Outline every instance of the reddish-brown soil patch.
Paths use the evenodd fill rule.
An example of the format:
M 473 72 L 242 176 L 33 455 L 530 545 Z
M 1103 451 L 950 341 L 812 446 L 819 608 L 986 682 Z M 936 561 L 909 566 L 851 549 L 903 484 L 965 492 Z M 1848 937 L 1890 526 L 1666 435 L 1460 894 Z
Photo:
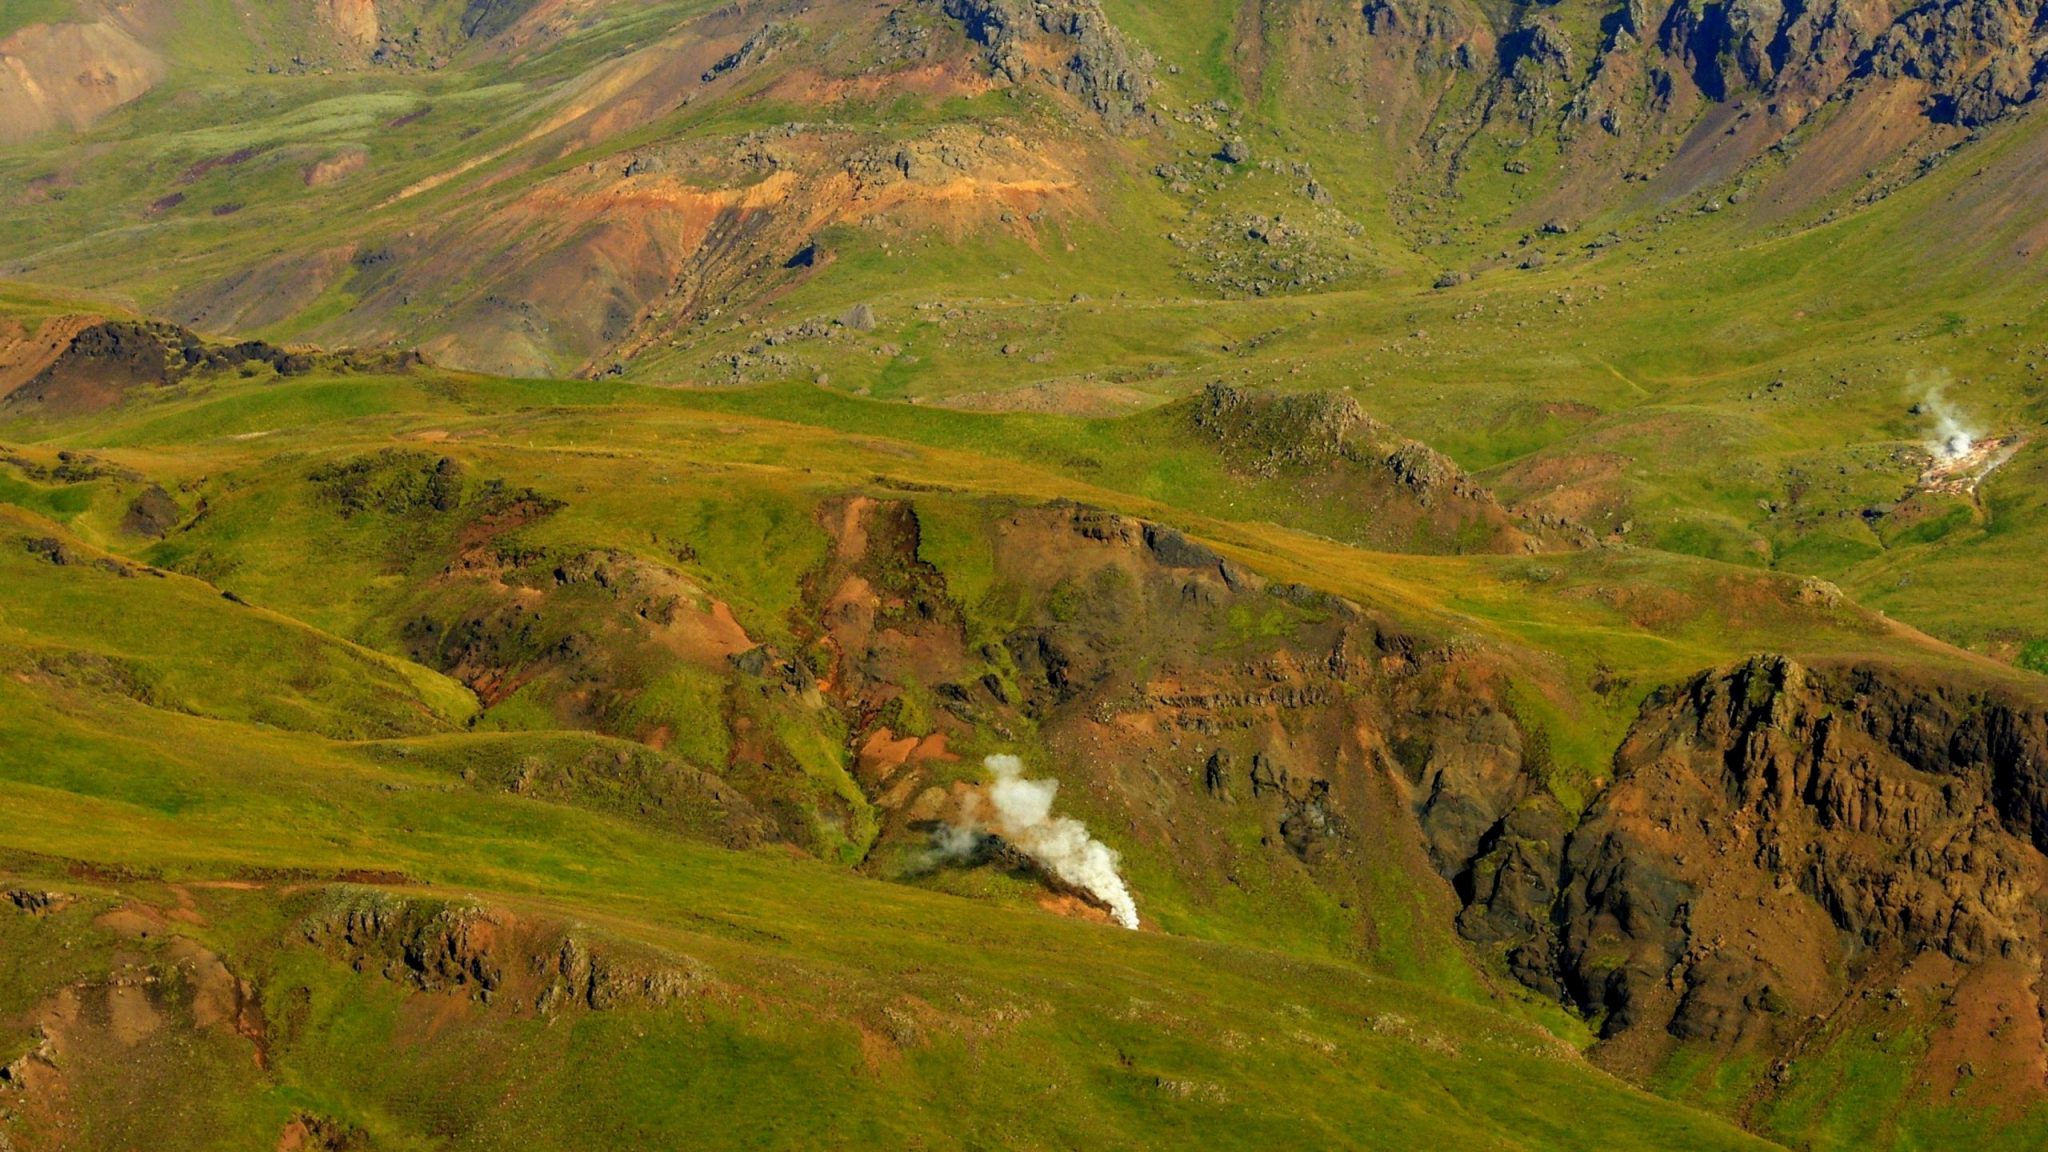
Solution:
M 246 147 L 224 155 L 203 159 L 188 167 L 180 177 L 178 182 L 182 184 L 193 183 L 213 171 L 223 168 L 238 166 L 254 158 L 258 153 L 258 149 Z
M 0 397 L 4 397 L 45 370 L 67 349 L 78 334 L 101 321 L 99 316 L 76 315 L 52 317 L 42 320 L 32 331 L 20 320 L 0 319 Z
M 325 187 L 338 183 L 367 168 L 369 157 L 367 150 L 358 147 L 342 151 L 308 165 L 303 174 L 303 180 L 307 187 Z

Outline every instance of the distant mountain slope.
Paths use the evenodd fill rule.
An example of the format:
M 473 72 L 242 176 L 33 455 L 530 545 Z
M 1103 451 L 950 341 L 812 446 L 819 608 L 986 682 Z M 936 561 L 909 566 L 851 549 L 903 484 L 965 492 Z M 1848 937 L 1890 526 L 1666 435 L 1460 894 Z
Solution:
M 1201 296 L 1329 291 L 1395 274 L 1460 276 L 1645 241 L 1672 212 L 1717 214 L 1707 244 L 1814 226 L 1887 196 L 2028 117 L 2042 68 L 2028 10 L 1954 4 L 1913 9 L 1530 6 L 1494 15 L 1458 2 L 1331 9 L 1304 3 L 1194 7 L 1172 18 L 1150 5 L 933 0 L 886 4 L 332 2 L 300 6 L 76 8 L 78 22 L 23 25 L 1 51 L 28 78 L 48 53 L 97 69 L 91 95 L 24 79 L 17 137 L 0 155 L 17 221 L 0 235 L 5 270 L 34 277 L 60 249 L 67 282 L 120 287 L 171 318 L 210 331 L 420 346 L 449 364 L 526 375 L 589 373 L 653 359 L 735 312 L 765 309 L 815 279 L 841 299 L 886 288 L 890 262 L 915 261 L 955 293 L 990 291 L 1022 257 L 1077 285 Z M 133 48 L 38 47 L 103 28 Z M 1972 246 L 1998 218 L 1942 211 Z M 63 141 L 90 123 L 99 145 L 89 170 Z M 146 266 L 119 259 L 137 234 L 158 253 Z M 976 239 L 939 261 L 924 244 Z M 208 122 L 218 108 L 238 108 L 232 133 Z

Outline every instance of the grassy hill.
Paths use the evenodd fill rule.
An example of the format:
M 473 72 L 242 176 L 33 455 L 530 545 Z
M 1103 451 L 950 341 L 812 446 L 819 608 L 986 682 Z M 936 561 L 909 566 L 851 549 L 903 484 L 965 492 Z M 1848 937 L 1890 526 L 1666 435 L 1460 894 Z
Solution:
M 1597 1107 L 1616 1147 L 1740 1141 L 1730 1128 L 1624 1088 L 1574 1055 L 1585 1026 L 1530 997 L 1446 931 L 1450 893 L 1399 851 L 1361 861 L 1358 881 L 1242 840 L 1230 865 L 1187 858 L 1189 826 L 1113 834 L 1151 924 L 1136 936 L 1046 915 L 1030 876 L 918 870 L 919 838 L 854 785 L 856 734 L 785 767 L 782 785 L 735 774 L 734 709 L 778 726 L 720 658 L 609 639 L 622 600 L 559 573 L 576 558 L 602 553 L 620 573 L 659 564 L 700 613 L 722 604 L 751 644 L 807 645 L 804 581 L 836 548 L 817 511 L 850 491 L 908 503 L 923 529 L 917 555 L 935 565 L 975 631 L 1016 617 L 1017 576 L 992 529 L 1017 510 L 1068 497 L 1175 523 L 1263 577 L 1333 591 L 1511 671 L 1516 715 L 1549 731 L 1547 788 L 1575 810 L 1603 785 L 1610 752 L 1651 688 L 1759 649 L 2015 675 L 1761 570 L 1631 547 L 1515 557 L 1375 554 L 1214 507 L 1211 486 L 1080 480 L 1070 457 L 1112 447 L 1121 422 L 915 409 L 798 386 L 711 394 L 612 382 L 523 382 L 420 372 L 402 376 L 204 377 L 98 415 L 30 426 L 9 467 L 8 768 L 11 884 L 64 894 L 65 911 L 12 919 L 20 1052 L 56 1034 L 69 1110 L 24 1113 L 18 1141 L 74 1123 L 89 1143 L 329 1122 L 397 1147 L 447 1131 L 677 1133 L 733 1092 L 788 1124 L 731 1140 L 1052 1143 L 1106 1131 L 1175 1144 L 1219 1125 L 1248 1141 L 1444 1138 L 1521 1147 L 1581 1144 L 1573 1118 Z M 469 619 L 493 581 L 508 584 L 556 626 L 504 660 L 540 672 L 509 696 L 471 679 L 486 704 L 407 659 L 410 618 Z M 583 934 L 682 981 L 690 1006 L 633 1003 L 645 972 L 622 958 L 616 1008 L 540 1010 L 565 937 Z M 1115 829 L 1161 798 L 1080 775 L 1054 730 L 997 732 L 983 719 L 963 751 L 1047 742 L 1089 824 Z M 124 987 L 153 971 L 139 1050 L 90 1004 L 69 1032 L 43 1023 L 60 988 Z M 208 1029 L 187 937 L 246 982 L 261 1041 Z M 1801 1141 L 1829 1131 L 1858 1099 L 1800 1082 L 1783 1133 Z M 155 1091 L 124 1072 L 146 1050 L 153 1084 L 207 1086 L 136 1112 L 95 1109 L 93 1091 Z M 483 525 L 511 523 L 507 565 L 480 585 L 455 579 Z M 179 509 L 164 540 L 124 527 L 127 507 L 153 484 Z M 1299 626 L 1271 613 L 1226 624 L 1255 649 Z M 491 1071 L 466 1097 L 404 1089 L 479 1064 Z M 940 700 L 911 693 L 886 714 L 912 731 Z M 1182 442 L 1151 466 L 1169 478 L 1210 450 Z M 437 512 L 429 481 L 457 475 L 463 501 Z M 605 659 L 560 658 L 555 635 L 595 642 Z M 491 1122 L 475 1109 L 503 1093 L 515 1112 Z M 550 510 L 529 523 L 501 518 L 527 502 Z M 364 926 L 331 908 L 387 908 Z M 1533 1076 L 1559 1085 L 1540 1094 L 1506 1089 Z M 971 1119 L 933 1100 L 974 1097 Z M 824 859 L 790 859 L 788 837 Z
M 270 1139 L 293 1122 L 401 1148 L 459 1131 L 487 1142 L 590 1138 L 787 1146 L 821 1141 L 1034 1144 L 1113 1138 L 1172 1143 L 1212 1140 L 1219 1125 L 1247 1144 L 1435 1139 L 1524 1148 L 1578 1144 L 1573 1114 L 1598 1106 L 1620 1145 L 1746 1144 L 1732 1129 L 1622 1086 L 1576 1056 L 1569 1027 L 1456 963 L 1434 958 L 1404 981 L 1206 914 L 1171 935 L 1078 925 L 1029 907 L 1029 885 L 1012 880 L 969 900 L 865 878 L 775 849 L 719 849 L 715 814 L 653 813 L 618 768 L 646 750 L 616 741 L 448 733 L 460 713 L 443 679 L 365 654 L 336 634 L 379 638 L 380 620 L 347 602 L 379 581 L 349 553 L 384 555 L 388 528 L 356 517 L 320 535 L 263 489 L 298 483 L 315 461 L 296 438 L 338 455 L 447 424 L 436 446 L 572 496 L 573 531 L 638 541 L 680 525 L 721 523 L 733 541 L 690 530 L 704 578 L 750 626 L 772 636 L 789 561 L 753 551 L 741 508 L 815 499 L 889 461 L 915 476 L 970 477 L 917 451 L 676 406 L 674 393 L 586 385 L 588 405 L 527 408 L 514 401 L 529 385 L 439 379 L 238 384 L 95 428 L 105 475 L 62 489 L 17 479 L 8 535 L 47 534 L 65 549 L 65 565 L 10 543 L 3 803 L 10 809 L 8 942 L 13 1054 L 55 1045 L 55 1069 L 15 1065 L 65 1086 L 14 1113 L 15 1141 L 186 1146 Z M 191 577 L 141 568 L 188 559 L 93 520 L 133 485 L 112 471 L 145 461 L 208 514 L 195 530 L 236 604 Z M 536 1007 L 563 933 L 610 960 L 618 1002 Z M 1030 470 L 995 464 L 981 489 L 935 496 L 933 510 L 1032 494 Z M 591 765 L 588 790 L 522 792 L 505 779 L 538 761 Z M 398 927 L 466 908 L 494 927 L 451 943 Z M 271 420 L 282 402 L 302 415 L 278 443 L 231 430 Z M 389 731 L 334 730 L 333 700 L 360 726 L 393 706 Z M 737 1105 L 754 1126 L 709 1133 L 701 1117 Z M 121 547 L 136 575 L 114 573 L 82 536 Z M 215 963 L 234 973 L 225 1021 L 212 1001 Z M 597 427 L 638 428 L 634 441 L 581 439 Z M 324 928 L 359 906 L 389 918 Z M 419 1094 L 465 1066 L 465 1089 Z

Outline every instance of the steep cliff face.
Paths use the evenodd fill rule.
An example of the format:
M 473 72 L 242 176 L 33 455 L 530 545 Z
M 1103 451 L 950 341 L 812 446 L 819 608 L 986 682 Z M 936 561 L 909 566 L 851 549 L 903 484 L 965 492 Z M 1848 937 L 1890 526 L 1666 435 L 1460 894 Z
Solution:
M 1803 204 L 1858 186 L 1874 170 L 1912 164 L 1957 142 L 1965 130 L 2008 117 L 2041 95 L 2048 61 L 2038 4 L 1975 0 L 1909 5 L 1872 0 L 1787 4 L 1772 0 L 1717 0 L 1713 3 L 1576 3 L 1515 6 L 1503 12 L 1452 0 L 1376 0 L 1355 10 L 1274 17 L 1292 100 L 1308 116 L 1334 116 L 1334 127 L 1383 139 L 1409 190 L 1410 224 L 1424 240 L 1459 223 L 1443 199 L 1447 191 L 1486 205 L 1506 203 L 1510 222 L 1525 228 L 1616 215 L 1615 208 L 1668 203 L 1746 179 L 1744 194 Z M 1756 167 L 1767 155 L 1785 163 L 1790 176 Z M 1800 135 L 1817 115 L 1826 121 Z
M 1831 94 L 1858 71 L 1889 20 L 1889 13 L 1877 7 L 1836 2 L 1807 7 L 1779 4 L 1772 0 L 1733 0 L 1727 3 L 1700 6 L 1674 5 L 1661 15 L 1650 32 L 1657 49 L 1684 68 L 1704 95 L 1713 100 L 1726 100 L 1745 92 L 1818 100 Z
M 1785 1054 L 1875 986 L 1908 983 L 1911 972 L 1937 960 L 1963 971 L 1996 971 L 2033 999 L 2048 931 L 2048 709 L 1993 687 L 1869 666 L 1809 667 L 1781 658 L 1760 658 L 1655 695 L 1616 756 L 1616 779 L 1566 839 L 1554 820 L 1504 820 L 1462 923 L 1469 937 L 1508 944 L 1519 975 L 1596 1015 L 1618 1059 L 1653 1058 L 1675 1040 Z
M 1868 66 L 1878 75 L 1900 74 L 1925 81 L 1935 90 L 1933 109 L 1937 115 L 1965 124 L 1985 123 L 2039 97 L 2048 81 L 2048 45 L 2041 34 L 2048 9 L 2037 3 L 1997 3 L 1990 0 L 1951 0 L 1916 8 L 1888 30 Z
M 1933 119 L 1970 125 L 1988 122 L 2039 96 L 2048 50 L 2040 38 L 2041 5 L 1993 0 L 1948 0 L 1896 7 L 1869 3 L 1781 4 L 1773 0 L 1731 0 L 1723 4 L 1673 6 L 1662 18 L 1657 44 L 1666 55 L 1685 64 L 1704 94 L 1718 101 L 1749 91 L 1770 98 L 1790 98 L 1811 107 L 1853 81 L 1913 79 L 1926 85 L 1924 111 Z

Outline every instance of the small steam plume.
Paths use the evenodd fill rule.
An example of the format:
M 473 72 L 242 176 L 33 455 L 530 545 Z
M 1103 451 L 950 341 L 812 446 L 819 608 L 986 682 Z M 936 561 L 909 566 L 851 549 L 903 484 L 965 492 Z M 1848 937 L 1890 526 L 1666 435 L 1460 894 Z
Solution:
M 1934 437 L 1927 445 L 1929 452 L 1939 460 L 1954 461 L 1969 455 L 1975 447 L 1979 435 L 1966 424 L 1963 416 L 1945 397 L 1942 384 L 1935 384 L 1918 406 L 1920 411 L 1932 417 L 1935 423 Z
M 939 859 L 970 860 L 988 837 L 997 837 L 1024 854 L 1057 880 L 1098 900 L 1124 928 L 1136 930 L 1140 922 L 1134 899 L 1119 873 L 1120 856 L 1114 849 L 1091 837 L 1081 820 L 1050 814 L 1059 781 L 1024 779 L 1024 763 L 1013 754 L 988 756 L 983 764 L 993 778 L 982 801 L 970 807 L 959 824 L 945 824 L 933 834 L 933 852 Z

